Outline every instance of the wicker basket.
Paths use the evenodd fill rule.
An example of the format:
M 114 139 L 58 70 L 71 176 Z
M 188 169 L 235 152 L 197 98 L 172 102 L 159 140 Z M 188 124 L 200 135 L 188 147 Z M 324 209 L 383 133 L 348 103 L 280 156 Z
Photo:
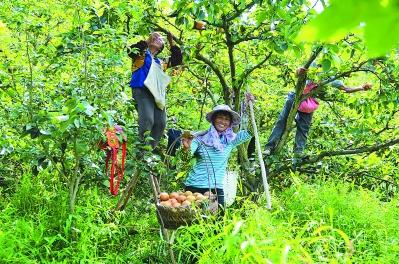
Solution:
M 164 228 L 171 229 L 176 229 L 181 226 L 185 226 L 190 225 L 202 218 L 206 218 L 208 215 L 217 213 L 218 208 L 217 194 L 213 196 L 210 195 L 208 200 L 203 202 L 195 207 L 187 206 L 183 206 L 173 207 L 161 205 L 159 199 L 160 191 L 158 179 L 153 175 L 153 188 L 155 193 L 156 201 L 157 214 L 159 222 L 163 225 Z M 167 153 L 171 153 L 170 152 L 176 142 L 181 139 L 181 135 L 177 137 L 168 149 Z M 213 175 L 215 175 L 215 171 L 211 162 L 208 169 L 210 174 L 212 168 Z M 191 135 L 195 137 L 201 135 L 198 133 Z M 215 188 L 216 192 L 216 187 L 212 188 L 209 186 L 209 191 L 211 194 L 211 190 Z M 210 186 L 211 184 L 210 179 L 208 174 L 208 180 Z M 216 185 L 216 179 L 215 181 L 215 187 Z M 208 155 L 209 158 L 209 152 Z
M 177 207 L 163 206 L 157 201 L 156 207 L 162 222 L 165 228 L 170 229 L 176 229 L 181 226 L 187 226 L 192 224 L 202 217 L 204 217 L 207 215 L 216 213 L 218 206 L 217 201 L 211 201 L 208 205 L 208 203 L 195 207 L 183 207 L 181 206 Z

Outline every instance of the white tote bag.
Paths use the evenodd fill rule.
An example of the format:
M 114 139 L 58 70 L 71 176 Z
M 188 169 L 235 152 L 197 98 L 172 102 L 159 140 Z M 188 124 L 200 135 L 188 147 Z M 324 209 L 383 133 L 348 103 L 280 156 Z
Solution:
M 237 171 L 227 171 L 226 173 L 223 181 L 224 197 L 226 207 L 231 205 L 234 201 L 236 196 L 237 191 L 238 173 Z
M 152 62 L 147 77 L 144 82 L 144 85 L 147 87 L 154 97 L 155 102 L 158 108 L 162 110 L 165 108 L 166 102 L 166 88 L 170 82 L 171 80 L 169 76 L 165 73 L 163 72 L 162 67 L 160 64 L 156 63 L 156 61 L 152 57 Z

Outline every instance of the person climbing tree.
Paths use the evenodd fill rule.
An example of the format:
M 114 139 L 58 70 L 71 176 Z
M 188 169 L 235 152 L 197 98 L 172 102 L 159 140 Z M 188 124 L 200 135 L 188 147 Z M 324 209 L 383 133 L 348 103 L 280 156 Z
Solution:
M 211 189 L 212 192 L 216 189 L 219 204 L 224 206 L 224 201 L 223 180 L 225 176 L 228 160 L 234 148 L 243 143 L 249 140 L 251 136 L 247 130 L 242 126 L 240 131 L 236 134 L 233 131 L 232 127 L 240 124 L 241 116 L 226 105 L 219 105 L 206 115 L 206 119 L 212 124 L 207 131 L 194 134 L 194 138 L 184 134 L 182 139 L 183 149 L 188 150 L 196 157 L 197 161 L 189 173 L 185 183 L 185 191 L 199 192 L 203 194 Z M 247 100 L 254 100 L 253 94 L 247 94 Z
M 150 131 L 149 135 L 153 139 L 150 143 L 153 148 L 155 148 L 163 134 L 166 124 L 165 97 L 166 86 L 170 83 L 170 78 L 164 72 L 165 68 L 176 66 L 182 64 L 182 56 L 181 49 L 173 42 L 173 36 L 169 31 L 167 38 L 170 45 L 171 56 L 163 61 L 157 57 L 164 48 L 164 41 L 162 35 L 157 32 L 153 32 L 146 41 L 143 40 L 128 47 L 128 55 L 132 60 L 132 72 L 130 84 L 138 113 L 139 136 L 143 141 L 145 132 Z
M 319 104 L 318 102 L 311 93 L 314 89 L 321 87 L 321 85 L 310 80 L 307 80 L 303 95 L 304 98 L 299 105 L 295 119 L 296 125 L 296 129 L 293 164 L 298 163 L 303 155 L 312 120 L 313 112 L 318 108 Z M 287 97 L 285 104 L 281 112 L 265 147 L 265 155 L 272 155 L 286 128 L 288 116 L 294 102 L 295 96 L 295 92 L 290 92 Z M 368 83 L 365 83 L 358 87 L 348 87 L 340 80 L 335 80 L 329 83 L 332 87 L 337 88 L 347 93 L 351 93 L 361 91 L 366 91 L 371 89 L 372 85 Z M 307 71 L 304 67 L 297 70 L 297 75 L 304 73 Z M 320 83 L 327 84 L 324 81 Z

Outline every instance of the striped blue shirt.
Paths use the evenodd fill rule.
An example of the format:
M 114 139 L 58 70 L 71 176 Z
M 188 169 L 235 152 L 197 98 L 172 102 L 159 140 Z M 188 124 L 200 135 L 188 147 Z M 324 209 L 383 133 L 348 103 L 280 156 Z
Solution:
M 238 131 L 236 138 L 230 144 L 224 143 L 222 152 L 213 147 L 205 145 L 195 138 L 191 144 L 191 153 L 195 155 L 197 159 L 197 161 L 190 172 L 184 185 L 199 188 L 215 188 L 215 182 L 216 184 L 216 188 L 223 188 L 223 181 L 226 171 L 228 160 L 233 150 L 239 145 L 250 139 L 251 135 L 246 130 Z

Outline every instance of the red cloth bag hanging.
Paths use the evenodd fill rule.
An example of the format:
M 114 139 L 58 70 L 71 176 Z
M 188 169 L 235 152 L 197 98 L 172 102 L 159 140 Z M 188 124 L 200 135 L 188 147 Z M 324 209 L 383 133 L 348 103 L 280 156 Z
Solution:
M 117 196 L 119 187 L 123 179 L 125 162 L 126 155 L 127 141 L 126 135 L 124 134 L 123 130 L 120 126 L 116 125 L 111 128 L 107 128 L 105 133 L 106 135 L 107 141 L 100 144 L 101 149 L 106 150 L 107 154 L 105 164 L 106 162 L 106 172 L 108 175 L 109 162 L 111 161 L 109 176 L 110 186 L 110 193 Z M 119 151 L 122 144 L 122 152 L 121 161 L 119 164 L 118 155 Z M 122 139 L 121 145 L 120 144 L 118 135 L 121 135 Z M 115 182 L 115 173 L 116 171 L 117 178 Z

